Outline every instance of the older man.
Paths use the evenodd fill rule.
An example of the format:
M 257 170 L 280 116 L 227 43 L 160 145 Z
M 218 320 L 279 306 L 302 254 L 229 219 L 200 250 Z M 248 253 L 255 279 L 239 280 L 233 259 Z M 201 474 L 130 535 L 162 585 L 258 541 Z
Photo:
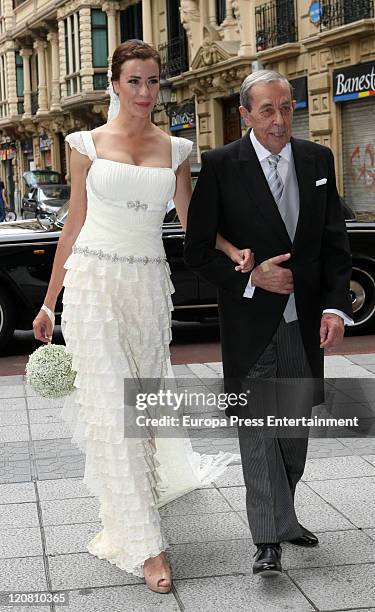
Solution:
M 323 380 L 323 350 L 342 340 L 345 323 L 351 323 L 351 304 L 349 290 L 351 259 L 344 220 L 336 187 L 333 155 L 330 149 L 308 141 L 291 138 L 294 103 L 290 83 L 279 73 L 272 71 L 258 71 L 245 78 L 240 91 L 240 112 L 249 130 L 241 140 L 202 155 L 202 168 L 189 209 L 185 251 L 187 264 L 200 275 L 217 286 L 225 380 L 287 378 Z M 303 473 L 307 448 L 307 437 L 270 436 L 257 428 L 239 427 L 238 431 L 247 496 L 247 512 L 253 540 L 257 547 L 253 572 L 265 575 L 282 572 L 280 542 L 287 541 L 304 546 L 318 545 L 317 537 L 299 523 L 294 508 L 295 488 Z M 217 231 L 239 248 L 250 247 L 255 254 L 255 266 L 250 274 L 237 272 L 228 258 L 214 247 Z M 264 407 L 268 414 L 280 413 L 277 395 L 264 394 L 274 404 Z M 323 399 L 321 393 L 310 399 L 308 410 Z

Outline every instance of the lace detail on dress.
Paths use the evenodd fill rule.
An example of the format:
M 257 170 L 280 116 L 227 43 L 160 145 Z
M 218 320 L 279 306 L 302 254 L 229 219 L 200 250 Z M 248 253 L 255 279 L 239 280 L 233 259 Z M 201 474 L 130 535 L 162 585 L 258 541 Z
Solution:
M 66 136 L 65 140 L 69 144 L 71 148 L 75 148 L 78 152 L 84 155 L 89 156 L 85 146 L 82 134 L 82 132 L 75 132 Z
M 111 261 L 115 263 L 127 263 L 131 264 L 138 263 L 146 264 L 151 263 L 163 263 L 167 262 L 166 257 L 160 256 L 156 257 L 140 256 L 120 256 L 115 253 L 106 253 L 101 250 L 94 250 L 87 247 L 79 247 L 74 245 L 71 251 L 75 254 L 81 254 L 85 256 L 92 256 L 97 257 L 101 260 Z
M 187 139 L 183 138 L 179 138 L 179 164 L 177 165 L 181 165 L 183 162 L 190 154 L 193 146 L 193 142 Z

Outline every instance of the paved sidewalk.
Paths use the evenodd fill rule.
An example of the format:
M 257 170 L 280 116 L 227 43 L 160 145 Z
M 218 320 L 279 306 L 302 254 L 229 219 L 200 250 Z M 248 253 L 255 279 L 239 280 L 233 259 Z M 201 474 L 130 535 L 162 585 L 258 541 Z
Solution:
M 35 612 L 66 610 L 77 612 L 229 612 L 251 612 L 375 610 L 375 438 L 311 439 L 305 475 L 298 488 L 296 503 L 300 521 L 320 536 L 320 547 L 309 550 L 283 544 L 283 576 L 266 580 L 252 576 L 253 547 L 245 512 L 245 493 L 240 465 L 232 465 L 215 484 L 195 491 L 162 508 L 163 523 L 170 546 L 170 557 L 174 574 L 174 591 L 167 595 L 153 594 L 137 579 L 86 552 L 86 543 L 100 530 L 97 502 L 82 483 L 84 457 L 70 441 L 69 434 L 60 418 L 61 401 L 40 400 L 26 387 L 22 376 L 0 377 L 0 591 L 69 591 L 70 606 L 0 607 L 0 612 L 28 610 Z M 375 378 L 375 354 L 326 357 L 326 373 L 327 377 Z M 175 365 L 175 374 L 179 377 L 196 378 L 196 382 L 220 375 L 221 363 Z M 193 447 L 200 452 L 216 452 L 220 449 L 239 452 L 236 438 L 210 439 L 193 439 Z

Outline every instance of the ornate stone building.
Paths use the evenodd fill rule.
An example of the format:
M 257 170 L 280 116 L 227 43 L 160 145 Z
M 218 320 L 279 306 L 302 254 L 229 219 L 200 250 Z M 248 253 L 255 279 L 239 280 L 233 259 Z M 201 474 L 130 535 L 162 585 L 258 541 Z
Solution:
M 238 92 L 243 78 L 253 70 L 261 67 L 278 69 L 293 82 L 297 104 L 295 116 L 295 134 L 330 146 L 335 152 L 340 190 L 356 209 L 375 208 L 375 96 L 375 35 L 374 0 L 267 0 L 109 0 L 103 3 L 92 0 L 0 0 L 0 173 L 10 193 L 22 191 L 22 173 L 29 169 L 54 169 L 68 178 L 69 152 L 63 138 L 70 131 L 93 128 L 105 121 L 108 102 L 106 91 L 108 60 L 117 44 L 129 38 L 142 38 L 159 48 L 163 62 L 162 99 L 154 114 L 154 121 L 163 128 L 191 138 L 195 143 L 192 159 L 198 161 L 201 152 L 234 140 L 243 133 L 238 112 Z

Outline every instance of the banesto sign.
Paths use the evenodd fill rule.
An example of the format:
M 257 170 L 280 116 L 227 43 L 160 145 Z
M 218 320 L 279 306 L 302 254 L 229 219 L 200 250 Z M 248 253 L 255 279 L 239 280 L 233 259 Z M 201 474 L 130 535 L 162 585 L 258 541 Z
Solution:
M 340 69 L 333 70 L 333 101 L 338 102 L 356 99 L 375 95 L 375 62 L 360 64 Z

